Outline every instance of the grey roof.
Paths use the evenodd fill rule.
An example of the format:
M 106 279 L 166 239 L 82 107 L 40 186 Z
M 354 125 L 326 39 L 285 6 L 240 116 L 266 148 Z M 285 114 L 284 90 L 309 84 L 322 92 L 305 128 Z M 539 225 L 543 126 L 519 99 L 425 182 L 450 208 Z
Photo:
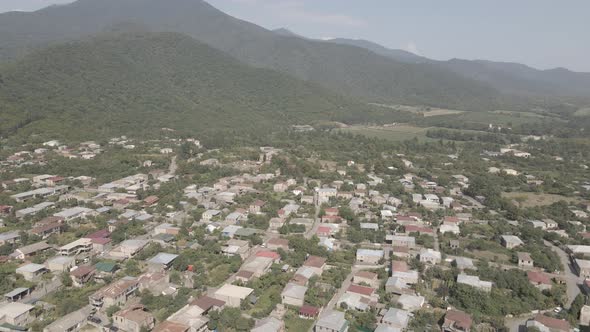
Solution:
M 90 313 L 92 312 L 92 308 L 90 306 L 86 306 L 86 307 L 68 314 L 58 319 L 44 328 L 44 331 L 49 332 L 60 332 L 69 330 L 73 326 L 85 321 Z
M 5 297 L 13 297 L 29 290 L 29 288 L 24 288 L 20 287 L 22 288 L 16 288 L 8 293 L 4 294 Z
M 65 256 L 57 256 L 53 258 L 48 260 L 48 263 L 63 264 L 67 264 L 74 261 L 74 259 L 73 257 Z
M 384 322 L 389 322 L 402 327 L 404 328 L 407 326 L 409 319 L 409 312 L 401 309 L 394 308 L 389 308 L 382 320 Z
M 384 255 L 384 251 L 382 250 L 363 249 L 362 249 L 358 249 L 356 255 L 359 256 L 366 256 L 383 257 Z
M 286 296 L 299 299 L 304 299 L 306 293 L 308 288 L 307 287 L 291 283 L 288 283 L 281 294 L 281 296 Z
M 12 232 L 7 232 L 0 234 L 0 241 L 3 241 L 12 240 L 20 237 L 19 231 L 10 231 Z
M 325 314 L 320 318 L 316 324 L 316 326 L 320 326 L 325 328 L 334 330 L 341 331 L 344 326 L 348 325 L 348 321 L 345 318 L 345 313 L 338 311 L 330 311 Z
M 40 264 L 31 263 L 20 267 L 16 269 L 16 272 L 36 272 L 45 269 L 45 266 Z
M 148 263 L 155 264 L 162 264 L 167 265 L 171 263 L 172 261 L 178 257 L 179 256 L 175 254 L 163 253 L 158 253 L 158 254 L 149 260 L 148 259 Z

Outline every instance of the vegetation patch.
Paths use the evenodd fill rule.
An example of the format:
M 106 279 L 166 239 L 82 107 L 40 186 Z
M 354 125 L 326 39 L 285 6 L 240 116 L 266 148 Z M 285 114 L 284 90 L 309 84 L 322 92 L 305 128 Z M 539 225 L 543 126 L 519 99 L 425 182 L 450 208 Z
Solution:
M 542 193 L 522 192 L 511 192 L 509 193 L 502 193 L 502 197 L 510 199 L 517 202 L 519 207 L 525 208 L 528 207 L 543 206 L 550 205 L 556 203 L 560 201 L 565 201 L 569 203 L 577 203 L 580 201 L 578 198 L 562 196 L 562 195 Z

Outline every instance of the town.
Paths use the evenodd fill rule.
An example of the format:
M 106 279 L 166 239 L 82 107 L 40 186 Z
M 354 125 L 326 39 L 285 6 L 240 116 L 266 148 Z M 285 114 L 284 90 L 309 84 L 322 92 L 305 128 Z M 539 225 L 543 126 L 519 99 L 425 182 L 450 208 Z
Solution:
M 208 148 L 195 138 L 167 138 L 146 141 L 125 137 L 67 145 L 56 140 L 4 149 L 2 156 L 0 204 L 0 287 L 4 298 L 0 306 L 1 331 L 155 331 L 166 332 L 207 331 L 457 331 L 570 331 L 590 325 L 590 231 L 585 230 L 590 220 L 590 184 L 582 179 L 588 170 L 583 157 L 550 155 L 533 140 L 492 151 L 472 148 L 458 149 L 449 144 L 428 152 L 428 145 L 408 147 L 403 152 L 372 147 L 374 159 L 348 158 L 351 151 L 363 151 L 353 144 L 369 146 L 370 140 L 341 135 L 342 151 L 300 146 Z M 541 162 L 557 169 L 569 168 L 568 184 L 533 167 Z M 122 165 L 105 169 L 102 162 L 120 159 Z M 314 132 L 295 134 L 316 139 Z

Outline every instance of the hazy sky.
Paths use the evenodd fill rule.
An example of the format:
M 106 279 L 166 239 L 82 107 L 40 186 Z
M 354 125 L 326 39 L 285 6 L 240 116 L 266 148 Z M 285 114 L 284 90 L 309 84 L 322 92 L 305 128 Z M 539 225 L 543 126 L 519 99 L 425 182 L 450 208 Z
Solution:
M 315 38 L 343 37 L 368 39 L 388 47 L 405 49 L 431 58 L 440 59 L 460 58 L 520 62 L 539 68 L 566 67 L 574 70 L 590 72 L 590 18 L 590 0 L 557 1 L 553 0 L 353 0 L 208 0 L 211 4 L 232 15 L 270 29 L 285 27 L 302 35 Z M 0 12 L 17 9 L 32 10 L 54 3 L 66 3 L 72 0 L 0 0 Z

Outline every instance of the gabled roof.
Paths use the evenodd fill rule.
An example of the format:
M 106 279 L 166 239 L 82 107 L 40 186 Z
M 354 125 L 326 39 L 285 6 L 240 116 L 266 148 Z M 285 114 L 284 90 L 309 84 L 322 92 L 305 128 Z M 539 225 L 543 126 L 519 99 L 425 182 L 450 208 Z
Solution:
M 224 301 L 207 296 L 201 296 L 201 297 L 191 303 L 191 305 L 195 305 L 199 307 L 204 311 L 207 311 L 213 307 L 222 307 L 225 305 L 225 301 Z
M 323 267 L 326 261 L 326 258 L 321 257 L 317 256 L 309 256 L 303 265 L 305 266 L 319 268 Z

